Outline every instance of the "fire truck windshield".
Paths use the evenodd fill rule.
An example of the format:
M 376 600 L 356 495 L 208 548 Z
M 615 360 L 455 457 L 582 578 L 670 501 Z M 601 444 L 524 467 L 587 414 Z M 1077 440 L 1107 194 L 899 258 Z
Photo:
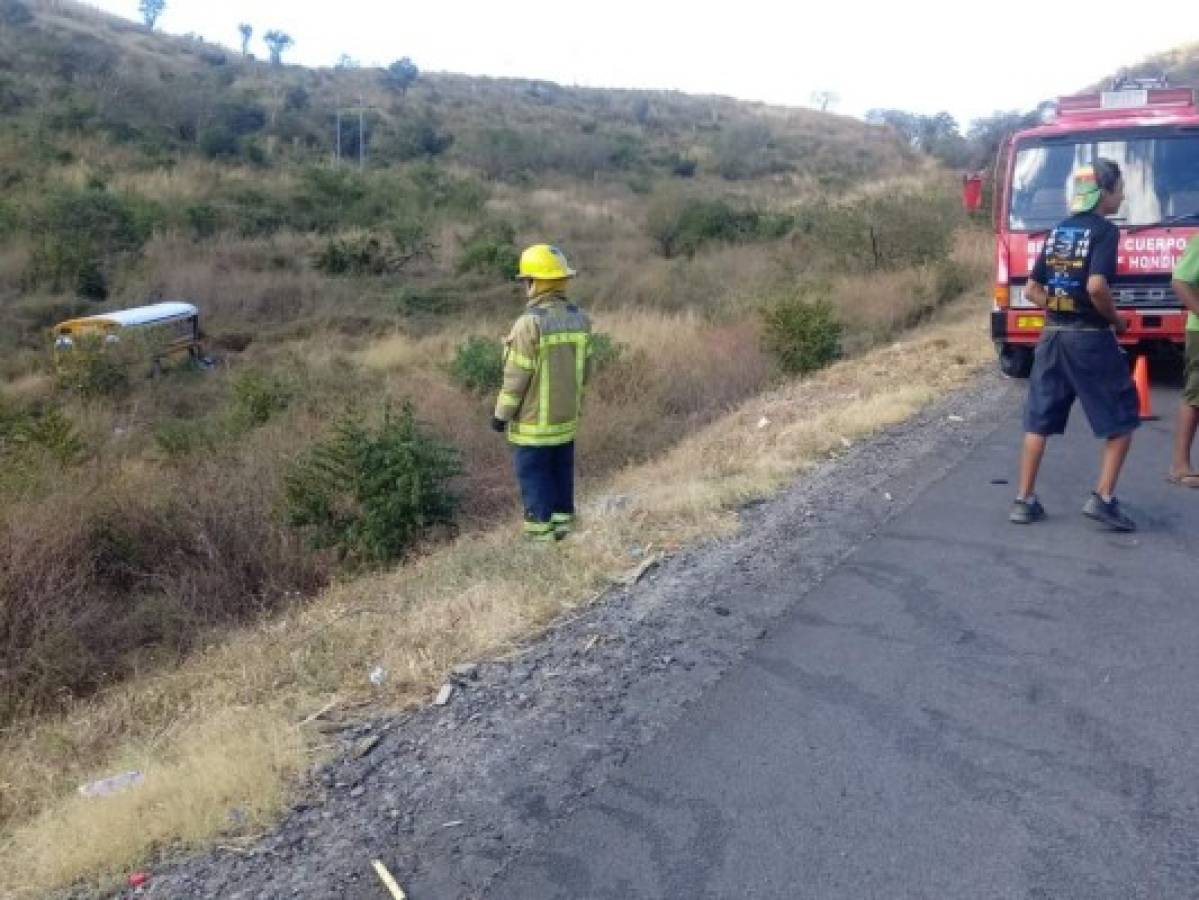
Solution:
M 1193 221 L 1199 213 L 1199 134 L 1182 132 L 1149 134 L 1140 132 L 1122 135 L 1072 135 L 1066 138 L 1035 139 L 1017 144 L 1010 195 L 1009 228 L 1014 231 L 1037 231 L 1049 229 L 1068 216 L 1073 170 L 1100 156 L 1120 164 L 1125 180 L 1125 202 L 1114 218 L 1126 227 L 1142 227 L 1169 221 Z

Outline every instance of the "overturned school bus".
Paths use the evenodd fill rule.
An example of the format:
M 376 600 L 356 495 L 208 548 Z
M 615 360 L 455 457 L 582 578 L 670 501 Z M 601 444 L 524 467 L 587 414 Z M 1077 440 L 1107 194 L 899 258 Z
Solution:
M 152 373 L 157 373 L 169 362 L 185 359 L 203 363 L 199 324 L 199 311 L 195 306 L 182 302 L 164 302 L 150 305 L 67 320 L 53 327 L 55 355 L 61 357 L 87 341 L 99 346 L 122 344 L 123 349 L 144 357 Z

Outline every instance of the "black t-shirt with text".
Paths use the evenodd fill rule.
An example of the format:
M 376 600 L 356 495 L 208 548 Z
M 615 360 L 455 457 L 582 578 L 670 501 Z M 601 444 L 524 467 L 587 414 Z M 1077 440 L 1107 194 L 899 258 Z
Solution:
M 1095 310 L 1087 289 L 1087 279 L 1093 275 L 1103 275 L 1111 282 L 1116 275 L 1119 238 L 1119 229 L 1104 217 L 1092 212 L 1076 214 L 1065 220 L 1050 232 L 1029 277 L 1046 287 L 1049 324 L 1103 326 L 1110 324 Z

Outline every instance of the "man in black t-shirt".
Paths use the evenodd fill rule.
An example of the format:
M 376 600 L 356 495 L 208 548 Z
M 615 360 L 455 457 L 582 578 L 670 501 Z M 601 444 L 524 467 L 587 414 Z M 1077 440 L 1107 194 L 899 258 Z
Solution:
M 1043 518 L 1046 512 L 1035 495 L 1035 483 L 1049 435 L 1063 434 L 1074 399 L 1080 400 L 1095 435 L 1105 441 L 1098 483 L 1081 512 L 1117 531 L 1135 531 L 1135 523 L 1121 510 L 1113 492 L 1131 443 L 1132 432 L 1139 424 L 1137 395 L 1116 336 L 1128 327 L 1118 316 L 1109 283 L 1116 273 L 1119 229 L 1104 217 L 1117 212 L 1123 200 L 1123 180 L 1118 165 L 1103 158 L 1075 172 L 1071 216 L 1050 232 L 1026 286 L 1026 297 L 1047 310 L 1045 327 L 1036 349 L 1024 419 L 1025 430 L 1018 493 L 1008 518 L 1016 524 L 1027 524 Z

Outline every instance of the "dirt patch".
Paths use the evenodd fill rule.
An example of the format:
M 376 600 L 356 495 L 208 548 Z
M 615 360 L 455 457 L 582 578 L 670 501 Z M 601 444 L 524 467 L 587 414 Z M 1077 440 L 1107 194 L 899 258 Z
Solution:
M 250 846 L 217 849 L 157 872 L 140 897 L 375 898 L 386 896 L 369 865 L 381 858 L 414 899 L 479 897 L 504 865 L 613 774 L 631 753 L 676 719 L 839 562 L 957 463 L 995 426 L 997 411 L 1015 400 L 1019 387 L 989 374 L 911 420 L 818 466 L 783 494 L 743 510 L 741 531 L 646 569 L 639 583 L 615 591 L 509 659 L 485 662 L 461 674 L 447 705 L 349 727 L 337 737 L 344 754 L 317 772 L 313 789 L 272 832 Z

